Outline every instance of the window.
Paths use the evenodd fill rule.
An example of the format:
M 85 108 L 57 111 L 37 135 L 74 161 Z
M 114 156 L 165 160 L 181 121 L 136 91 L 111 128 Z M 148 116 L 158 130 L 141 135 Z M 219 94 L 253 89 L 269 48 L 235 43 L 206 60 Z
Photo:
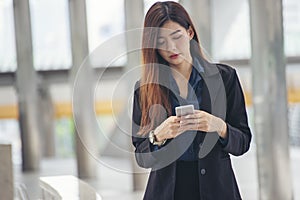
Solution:
M 70 32 L 69 19 L 68 4 L 68 0 L 30 0 L 30 6 L 32 26 L 33 55 L 34 61 L 34 65 L 35 69 L 40 70 L 45 70 L 66 69 L 71 67 L 72 61 L 71 55 Z
M 13 4 L 12 0 L 0 0 L 0 53 L 0 72 L 10 72 L 15 71 L 17 66 L 16 55 L 15 35 L 13 15 Z
M 95 67 L 107 67 L 108 62 L 112 66 L 123 66 L 126 62 L 126 56 L 118 55 L 119 52 L 126 52 L 125 33 L 124 35 L 125 27 L 125 22 L 124 1 L 122 0 L 98 1 L 100 0 L 86 0 L 87 14 L 88 39 L 90 58 L 91 64 Z M 111 64 L 111 58 L 116 60 Z M 119 57 L 115 57 L 116 54 Z
M 284 38 L 285 52 L 286 56 L 300 56 L 300 1 L 298 0 L 283 0 L 283 18 L 284 34 Z
M 212 3 L 212 31 L 213 51 L 212 49 L 213 58 L 218 60 L 235 59 L 249 59 L 251 56 L 251 47 L 250 30 L 249 9 L 248 0 L 236 0 L 218 1 L 214 0 Z

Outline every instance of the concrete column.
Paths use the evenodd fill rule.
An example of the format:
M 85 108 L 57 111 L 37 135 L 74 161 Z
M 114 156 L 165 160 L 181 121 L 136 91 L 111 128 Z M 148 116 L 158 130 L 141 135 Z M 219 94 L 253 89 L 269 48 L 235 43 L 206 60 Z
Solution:
M 194 1 L 188 0 L 182 0 L 179 2 L 183 5 L 190 15 L 194 24 L 200 39 L 200 43 L 204 51 L 204 52 L 208 57 L 208 58 L 212 56 L 212 26 L 212 19 L 211 4 L 211 0 L 192 0 Z
M 259 188 L 259 196 L 261 200 L 265 200 L 284 199 L 289 200 L 293 199 L 290 163 L 289 150 L 287 111 L 287 101 L 285 63 L 283 37 L 282 0 L 250 0 L 251 37 L 252 47 L 252 56 L 251 60 L 252 72 L 253 97 L 254 115 L 254 130 L 257 147 L 258 172 Z
M 36 73 L 33 66 L 33 59 L 31 26 L 29 4 L 29 0 L 13 0 L 15 33 L 16 39 L 17 61 L 18 65 L 16 73 L 16 87 L 18 99 L 19 113 L 19 122 L 21 135 L 22 147 L 23 171 L 39 169 L 40 150 L 39 145 L 39 136 L 37 106 L 37 88 Z
M 127 55 L 127 64 L 124 70 L 125 73 L 132 69 L 132 68 L 137 67 L 141 65 L 141 53 L 140 49 L 142 43 L 137 40 L 141 39 L 141 31 L 132 31 L 135 29 L 143 27 L 144 11 L 144 5 L 143 1 L 139 0 L 125 0 L 125 16 L 126 30 L 128 31 L 126 35 Z M 133 173 L 133 190 L 144 190 L 146 186 L 146 182 L 147 180 L 148 174 L 139 173 Z M 135 159 L 134 154 L 131 155 L 132 162 L 133 172 L 137 171 L 138 167 Z M 132 93 L 134 88 L 128 87 L 128 94 Z M 137 81 L 133 79 L 128 81 L 128 85 L 133 85 L 135 84 L 129 81 Z M 131 130 L 131 124 L 128 124 L 128 129 L 126 130 Z M 139 49 L 138 51 L 130 52 L 134 49 Z M 129 73 L 135 73 L 139 71 L 135 70 Z M 132 75 L 131 77 L 137 77 Z M 134 152 L 134 150 L 131 151 Z
M 81 68 L 80 67 L 88 53 L 88 43 L 87 24 L 86 7 L 85 0 L 70 0 L 69 3 L 70 20 L 71 30 L 72 57 L 73 61 L 73 66 L 70 72 L 71 89 L 73 90 L 73 109 L 76 126 L 76 139 L 75 137 L 76 145 L 76 149 L 78 172 L 79 178 L 93 178 L 97 177 L 97 165 L 96 160 L 92 157 L 93 153 L 97 153 L 96 146 L 96 121 L 93 110 L 93 86 L 94 74 L 92 68 L 86 65 Z M 75 80 L 80 84 L 75 85 Z M 79 78 L 75 76 L 79 74 Z M 79 69 L 81 73 L 78 73 Z
M 40 114 L 39 121 L 39 128 L 41 132 L 41 136 L 40 134 L 41 139 L 42 149 L 41 148 L 44 157 L 51 157 L 55 156 L 55 129 L 54 131 L 55 124 L 54 107 L 49 89 L 49 86 L 45 83 L 41 81 L 38 85 L 38 109 Z
M 1 162 L 0 169 L 0 200 L 13 200 L 14 198 L 14 184 L 13 173 L 12 154 L 12 148 L 11 144 L 0 144 L 0 164 Z

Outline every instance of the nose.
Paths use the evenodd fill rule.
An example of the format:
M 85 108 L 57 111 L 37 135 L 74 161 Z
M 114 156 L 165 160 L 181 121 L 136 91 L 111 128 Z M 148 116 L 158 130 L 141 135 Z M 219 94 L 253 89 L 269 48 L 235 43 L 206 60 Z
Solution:
M 176 50 L 176 46 L 175 42 L 170 39 L 167 41 L 167 49 L 166 50 L 171 52 L 175 50 Z

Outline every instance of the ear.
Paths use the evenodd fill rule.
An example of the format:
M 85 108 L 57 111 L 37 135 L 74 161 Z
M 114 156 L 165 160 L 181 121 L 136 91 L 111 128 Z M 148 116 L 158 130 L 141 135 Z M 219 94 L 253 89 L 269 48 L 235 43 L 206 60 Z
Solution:
M 194 32 L 194 31 L 190 25 L 189 28 L 188 27 L 187 32 L 191 41 L 192 37 L 193 38 L 195 33 Z

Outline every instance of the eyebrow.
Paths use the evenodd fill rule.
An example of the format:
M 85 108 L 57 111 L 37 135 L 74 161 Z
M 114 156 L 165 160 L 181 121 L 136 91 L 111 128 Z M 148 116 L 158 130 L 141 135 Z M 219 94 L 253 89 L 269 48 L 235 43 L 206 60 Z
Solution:
M 179 32 L 181 32 L 181 30 L 179 29 L 169 34 L 171 36 Z M 157 37 L 160 38 L 164 38 L 161 36 Z
M 171 36 L 181 31 L 181 29 L 180 31 L 179 29 L 175 31 L 168 35 L 170 35 Z

